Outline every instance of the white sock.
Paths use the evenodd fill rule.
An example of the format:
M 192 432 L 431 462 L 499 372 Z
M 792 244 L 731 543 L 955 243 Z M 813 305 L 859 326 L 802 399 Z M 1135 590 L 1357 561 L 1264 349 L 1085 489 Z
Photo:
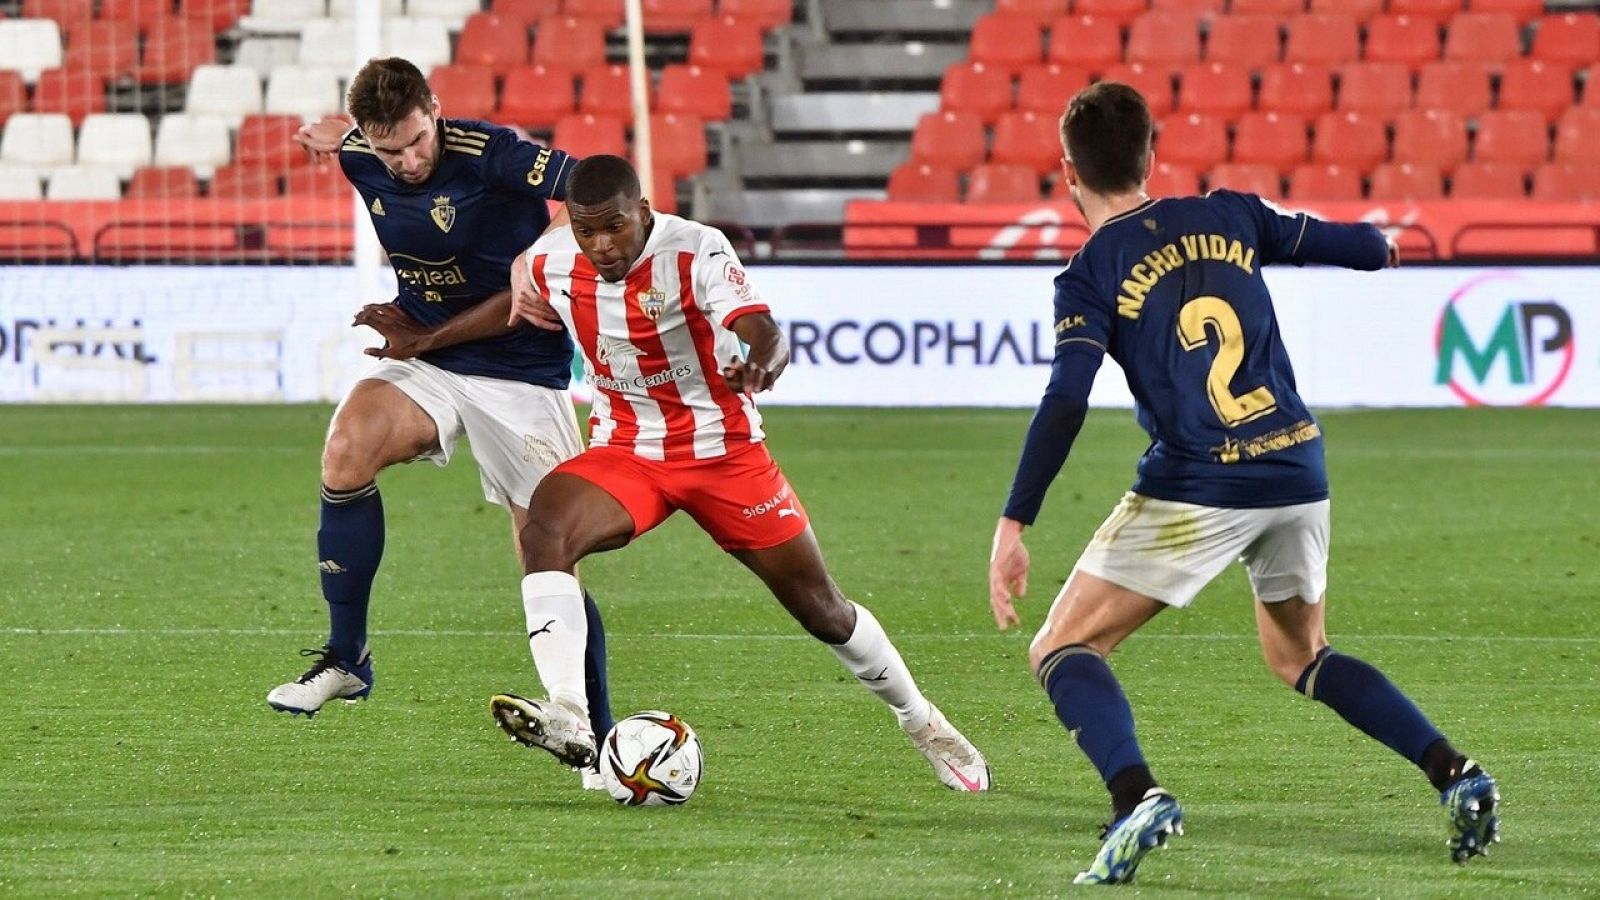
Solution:
M 902 658 L 872 613 L 858 604 L 853 604 L 857 612 L 857 622 L 850 638 L 844 644 L 828 645 L 844 666 L 869 690 L 893 709 L 902 727 L 913 731 L 926 726 L 931 716 L 931 705 L 917 687 Z
M 540 679 L 549 698 L 570 707 L 586 721 L 588 716 L 584 669 L 584 656 L 587 639 L 587 626 L 581 588 L 573 575 L 558 570 L 526 574 L 521 584 L 531 654 Z

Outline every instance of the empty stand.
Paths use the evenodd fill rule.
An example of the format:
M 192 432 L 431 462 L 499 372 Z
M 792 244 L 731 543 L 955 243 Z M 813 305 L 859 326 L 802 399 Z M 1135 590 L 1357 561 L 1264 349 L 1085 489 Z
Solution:
M 1287 172 L 1306 160 L 1308 145 L 1306 121 L 1298 116 L 1269 111 L 1247 114 L 1237 121 L 1232 158 L 1237 163 L 1264 165 L 1279 173 Z
M 496 13 L 478 13 L 469 16 L 459 36 L 454 59 L 455 63 L 485 67 L 497 76 L 503 76 L 513 68 L 528 61 L 530 47 L 525 20 L 502 16 Z
M 1310 11 L 1316 13 L 1330 13 L 1348 16 L 1359 23 L 1366 23 L 1383 12 L 1384 0 L 1311 0 L 1309 7 Z
M 958 172 L 954 169 L 923 162 L 909 161 L 900 165 L 891 173 L 887 185 L 887 199 L 904 202 L 951 203 L 961 200 Z
M 1531 56 L 1552 63 L 1562 63 L 1573 66 L 1588 66 L 1600 59 L 1600 17 L 1592 13 L 1569 13 L 1561 15 L 1547 15 L 1538 20 L 1531 49 Z
M 1351 111 L 1329 112 L 1318 118 L 1314 127 L 1312 158 L 1315 162 L 1344 164 L 1361 170 L 1368 170 L 1387 157 L 1387 137 L 1382 120 L 1370 114 Z
M 1284 114 L 1313 118 L 1330 109 L 1333 104 L 1332 77 L 1327 67 L 1318 64 L 1290 63 L 1270 66 L 1262 71 L 1259 88 L 1258 108 L 1265 111 L 1277 111 Z
M 72 164 L 74 157 L 74 138 L 72 122 L 64 113 L 19 113 L 13 115 L 6 121 L 3 134 L 0 138 L 0 163 L 45 169 Z
M 962 62 L 948 68 L 941 82 L 940 99 L 942 109 L 973 113 L 987 123 L 992 123 L 1012 108 L 1012 80 L 1007 72 L 979 62 Z M 1036 66 L 1029 69 L 1030 74 L 1041 67 Z
M 969 170 L 984 160 L 985 152 L 985 136 L 982 121 L 975 114 L 944 111 L 922 115 L 914 129 L 911 141 L 911 159 L 963 171 Z
M 35 82 L 43 71 L 59 67 L 63 59 L 62 41 L 59 27 L 55 21 L 48 19 L 0 19 L 0 70 L 18 71 L 28 83 Z
M 578 108 L 578 112 L 617 117 L 626 120 L 632 119 L 632 86 L 628 66 L 614 64 L 585 71 L 582 76 Z M 653 105 L 653 98 L 647 97 L 647 105 Z
M 235 127 L 246 115 L 262 112 L 264 99 L 261 80 L 255 71 L 247 67 L 206 64 L 197 67 L 193 72 L 186 95 L 185 110 L 192 114 L 223 116 Z
M 1296 167 L 1290 175 L 1289 199 L 1302 202 L 1322 202 L 1360 200 L 1362 195 L 1362 181 L 1360 171 L 1351 166 L 1334 163 L 1313 163 Z
M 1455 199 L 1480 200 L 1503 199 L 1522 199 L 1526 192 L 1525 185 L 1526 175 L 1523 167 L 1506 163 L 1484 162 L 1468 162 L 1452 172 L 1450 196 Z
M 233 150 L 227 121 L 217 116 L 196 116 L 178 113 L 164 115 L 157 128 L 154 163 L 161 166 L 187 166 L 199 177 L 208 178 L 216 167 L 228 163 L 232 158 Z
M 1180 78 L 1179 109 L 1185 112 L 1197 112 L 1235 118 L 1251 107 L 1253 90 L 1248 70 L 1240 66 L 1215 62 L 1191 65 L 1183 70 Z
M 978 166 L 968 177 L 967 201 L 971 203 L 1022 203 L 1035 202 L 1041 199 L 1040 182 L 1037 174 L 1030 166 L 991 163 Z
M 89 165 L 76 165 L 54 169 L 50 174 L 45 191 L 45 198 L 51 200 L 116 200 L 122 197 L 121 184 L 117 173 L 107 168 Z
M 1041 175 L 1060 169 L 1062 154 L 1061 140 L 1058 125 L 1059 117 L 1027 111 L 1013 111 L 1003 115 L 995 126 L 993 144 L 989 157 L 991 161 L 999 163 L 1012 163 L 1029 167 Z
M 197 66 L 213 63 L 216 59 L 215 35 L 208 23 L 203 21 L 166 17 L 153 20 L 144 31 L 141 61 L 135 73 L 136 81 L 145 85 L 186 83 Z
M 1074 0 L 1073 11 L 1078 14 L 1089 15 L 1109 20 L 1123 26 L 1129 25 L 1133 20 L 1146 13 L 1148 6 L 1148 0 Z
M 1544 0 L 1467 0 L 1466 7 L 1469 12 L 1481 12 L 1506 13 L 1513 16 L 1519 24 L 1525 24 L 1534 20 L 1544 12 Z
M 65 31 L 65 52 L 62 67 L 71 70 L 88 72 L 105 81 L 116 81 L 133 76 L 139 65 L 139 32 L 132 23 L 113 20 L 83 20 L 67 24 Z
M 1437 109 L 1448 110 L 1466 117 L 1472 117 L 1488 109 L 1491 101 L 1491 75 L 1488 63 L 1454 60 L 1428 63 L 1418 72 L 1415 106 L 1422 109 Z
M 238 131 L 236 152 L 232 158 L 237 165 L 279 170 L 309 163 L 308 153 L 292 141 L 301 123 L 298 117 L 287 115 L 263 115 L 247 116 Z
M 1197 18 L 1189 13 L 1152 11 L 1134 21 L 1130 28 L 1125 56 L 1127 60 L 1141 63 L 1147 66 L 1174 72 L 1191 63 L 1198 61 L 1200 54 L 1200 38 Z
M 496 100 L 494 72 L 486 66 L 466 64 L 451 64 L 434 68 L 427 78 L 440 103 L 445 116 L 455 118 L 491 119 L 495 115 Z M 570 93 L 570 78 L 567 87 Z M 570 106 L 562 112 L 570 111 Z
M 280 66 L 274 68 L 268 80 L 263 107 L 266 113 L 296 115 L 306 119 L 313 119 L 341 111 L 342 99 L 339 79 L 336 73 L 327 69 L 296 66 Z
M 1434 20 L 1404 15 L 1379 16 L 1368 23 L 1364 58 L 1372 61 L 1401 63 L 1414 69 L 1441 56 L 1438 25 Z
M 695 175 L 705 170 L 708 162 L 708 148 L 704 124 L 698 117 L 673 113 L 655 113 L 650 116 L 653 164 L 656 169 L 672 177 Z
M 726 17 L 697 22 L 691 27 L 688 60 L 691 64 L 720 70 L 732 79 L 740 79 L 761 71 L 765 66 L 765 51 L 760 28 L 755 22 Z
M 1355 111 L 1389 118 L 1410 107 L 1412 99 L 1411 74 L 1407 66 L 1392 62 L 1363 62 L 1347 64 L 1339 69 L 1339 90 L 1338 109 L 1342 111 Z
M 1226 189 L 1274 198 L 1284 196 L 1279 171 L 1273 166 L 1251 163 L 1224 163 L 1212 169 L 1206 178 L 1208 190 Z
M 1553 162 L 1542 166 L 1534 173 L 1532 197 L 1539 200 L 1558 202 L 1600 202 L 1600 168 L 1591 163 Z
M 1099 72 L 1122 61 L 1122 35 L 1118 25 L 1113 19 L 1086 15 L 1057 19 L 1051 26 L 1047 61 L 1067 67 Z
M 1494 110 L 1479 116 L 1472 157 L 1480 163 L 1495 163 L 1515 166 L 1521 171 L 1529 171 L 1549 158 L 1550 145 L 1548 123 L 1543 114 L 1530 110 Z
M 1174 109 L 1175 97 L 1172 77 L 1165 69 L 1145 66 L 1139 63 L 1113 65 L 1103 73 L 1104 80 L 1124 82 L 1136 89 L 1146 100 L 1154 116 L 1159 118 Z
M 1575 95 L 1572 71 L 1565 64 L 1533 59 L 1521 59 L 1508 64 L 1501 76 L 1497 107 L 1504 109 L 1524 109 L 1538 112 L 1548 121 L 1554 121 L 1567 108 L 1573 104 Z
M 1286 23 L 1286 37 L 1283 61 L 1333 66 L 1354 60 L 1358 57 L 1360 49 L 1358 29 L 1355 19 L 1345 14 L 1329 13 L 1306 13 L 1293 16 Z
M 979 18 L 972 32 L 970 48 L 971 59 L 1015 75 L 1025 69 L 1042 61 L 1043 39 L 1038 24 L 1025 18 L 1000 14 L 989 14 Z
M 719 0 L 718 7 L 719 14 L 740 20 L 753 22 L 764 30 L 770 30 L 787 25 L 792 21 L 794 14 L 794 0 Z
M 574 156 L 583 157 L 600 154 L 627 155 L 627 145 L 623 120 L 614 117 L 577 113 L 562 118 L 556 125 L 552 141 L 554 146 Z
M 1257 70 L 1277 62 L 1281 55 L 1281 18 L 1264 15 L 1233 15 L 1219 18 L 1211 23 L 1205 47 L 1206 60 L 1229 63 L 1249 69 Z
M 1228 138 L 1225 124 L 1218 118 L 1196 114 L 1183 115 L 1179 114 L 1167 118 L 1161 122 L 1156 143 L 1156 156 L 1170 162 L 1191 166 L 1198 170 L 1207 170 L 1227 159 L 1228 151 Z
M 997 13 L 1031 20 L 1040 26 L 1045 26 L 1055 19 L 1067 14 L 1069 7 L 1069 0 L 997 0 L 994 8 Z
M 1444 47 L 1445 59 L 1497 64 L 1504 64 L 1521 56 L 1519 25 L 1515 17 L 1506 13 L 1459 13 L 1449 21 Z
M 1305 11 L 1306 7 L 1304 0 L 1231 0 L 1229 7 L 1230 13 L 1236 16 L 1253 15 L 1267 16 L 1277 19 L 1283 19 L 1294 14 Z
M 563 11 L 565 15 L 588 20 L 604 30 L 621 28 L 625 21 L 625 0 L 564 0 Z
M 683 113 L 697 116 L 707 121 L 724 121 L 732 116 L 732 94 L 727 78 L 721 71 L 693 65 L 670 64 L 663 68 L 659 85 L 659 104 L 662 111 Z
M 562 7 L 562 0 L 492 0 L 489 11 L 499 16 L 504 20 L 521 24 L 524 28 L 545 18 L 560 15 Z
M 135 171 L 124 194 L 129 199 L 172 198 L 191 198 L 199 195 L 199 184 L 192 169 L 185 166 L 144 166 Z
M 1415 202 L 1439 200 L 1443 197 L 1442 177 L 1439 167 L 1429 164 L 1396 163 L 1379 165 L 1374 171 L 1371 178 L 1370 199 L 1377 201 L 1398 201 Z
M 642 0 L 641 7 L 643 27 L 646 33 L 682 34 L 691 31 L 695 24 L 712 18 L 714 13 L 713 0 Z
M 78 163 L 110 170 L 120 179 L 129 179 L 137 168 L 151 163 L 153 159 L 153 143 L 149 121 L 144 115 L 131 113 L 111 114 L 102 113 L 88 116 L 83 121 L 78 135 L 76 159 Z
M 173 4 L 168 0 L 99 0 L 99 16 L 104 19 L 125 21 L 134 24 L 146 37 L 155 23 L 173 16 Z
M 38 173 L 33 167 L 14 165 L 0 161 L 0 200 L 39 200 L 43 198 L 43 189 Z
M 573 71 L 582 71 L 605 64 L 605 50 L 604 27 L 594 20 L 569 16 L 541 21 L 535 31 L 531 61 L 548 67 Z
M 1146 184 L 1146 191 L 1152 197 L 1173 197 L 1197 195 L 1200 190 L 1200 180 L 1196 170 L 1190 166 L 1158 160 L 1152 168 L 1151 174 Z
M 539 128 L 548 128 L 576 109 L 576 94 L 573 76 L 568 70 L 537 65 L 515 67 L 508 74 L 505 81 L 500 108 L 500 118 L 509 123 Z
M 290 170 L 284 177 L 284 187 L 286 195 L 295 196 L 346 196 L 353 189 L 336 164 L 300 166 Z
M 225 199 L 244 200 L 261 199 L 278 196 L 281 192 L 281 178 L 278 172 L 253 166 L 233 164 L 218 167 L 210 180 L 207 191 L 208 196 Z
M 34 90 L 32 107 L 35 112 L 67 114 L 75 126 L 90 114 L 104 112 L 107 108 L 106 90 L 102 80 L 97 76 L 87 72 L 61 69 L 53 69 L 42 72 Z
M 1600 164 L 1600 108 L 1576 107 L 1565 112 L 1558 121 L 1554 157 L 1556 161 L 1579 162 L 1590 164 Z M 1588 88 L 1595 89 L 1593 83 Z
M 1060 115 L 1069 99 L 1080 90 L 1089 85 L 1090 77 L 1086 70 L 1066 67 L 1057 64 L 1047 63 L 1025 70 L 1018 82 L 1015 105 L 1018 110 L 1031 110 L 1039 113 Z
M 1418 21 L 1425 22 L 1436 27 L 1443 24 L 1462 11 L 1462 0 L 1388 0 L 1388 10 L 1391 14 L 1407 16 Z
M 1430 165 L 1442 171 L 1448 171 L 1467 159 L 1468 139 L 1465 123 L 1461 116 L 1448 110 L 1419 108 L 1401 113 L 1394 121 L 1393 160 L 1398 164 Z

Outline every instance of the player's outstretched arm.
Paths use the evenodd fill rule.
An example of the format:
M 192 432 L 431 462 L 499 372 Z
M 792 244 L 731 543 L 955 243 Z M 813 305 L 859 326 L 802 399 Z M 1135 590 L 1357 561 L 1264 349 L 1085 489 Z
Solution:
M 732 359 L 721 371 L 730 386 L 735 391 L 751 394 L 770 389 L 790 361 L 787 339 L 768 312 L 751 312 L 738 317 L 730 327 L 749 348 L 746 359 Z
M 294 136 L 294 141 L 309 152 L 314 163 L 320 165 L 325 163 L 336 157 L 345 136 L 354 124 L 348 115 L 338 114 L 325 116 L 317 122 L 303 124 Z

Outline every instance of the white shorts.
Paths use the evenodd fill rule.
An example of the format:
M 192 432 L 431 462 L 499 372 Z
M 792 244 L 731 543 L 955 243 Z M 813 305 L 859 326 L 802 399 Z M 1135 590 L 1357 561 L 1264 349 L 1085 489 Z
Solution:
M 1075 568 L 1172 606 L 1184 607 L 1236 558 L 1245 564 L 1256 599 L 1270 603 L 1297 597 L 1318 603 L 1325 591 L 1330 527 L 1330 501 L 1280 507 L 1249 509 L 1220 508 L 1156 499 L 1129 492 L 1096 532 Z
M 536 485 L 556 466 L 583 451 L 572 403 L 566 391 L 505 379 L 457 374 L 417 359 L 395 360 L 383 359 L 365 377 L 393 383 L 435 420 L 439 437 L 438 449 L 415 458 L 432 460 L 437 466 L 447 466 L 460 435 L 466 434 L 478 466 L 486 500 L 500 505 L 526 507 Z

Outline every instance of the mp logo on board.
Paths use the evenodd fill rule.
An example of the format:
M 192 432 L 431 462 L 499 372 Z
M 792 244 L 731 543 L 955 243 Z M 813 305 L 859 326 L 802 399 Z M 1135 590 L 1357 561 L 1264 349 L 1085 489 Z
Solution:
M 1437 359 L 1435 383 L 1446 387 L 1466 405 L 1544 405 L 1568 379 L 1576 352 L 1571 315 L 1559 303 L 1533 289 L 1520 277 L 1511 273 L 1492 273 L 1469 280 L 1455 291 L 1443 307 L 1435 329 L 1434 342 Z

